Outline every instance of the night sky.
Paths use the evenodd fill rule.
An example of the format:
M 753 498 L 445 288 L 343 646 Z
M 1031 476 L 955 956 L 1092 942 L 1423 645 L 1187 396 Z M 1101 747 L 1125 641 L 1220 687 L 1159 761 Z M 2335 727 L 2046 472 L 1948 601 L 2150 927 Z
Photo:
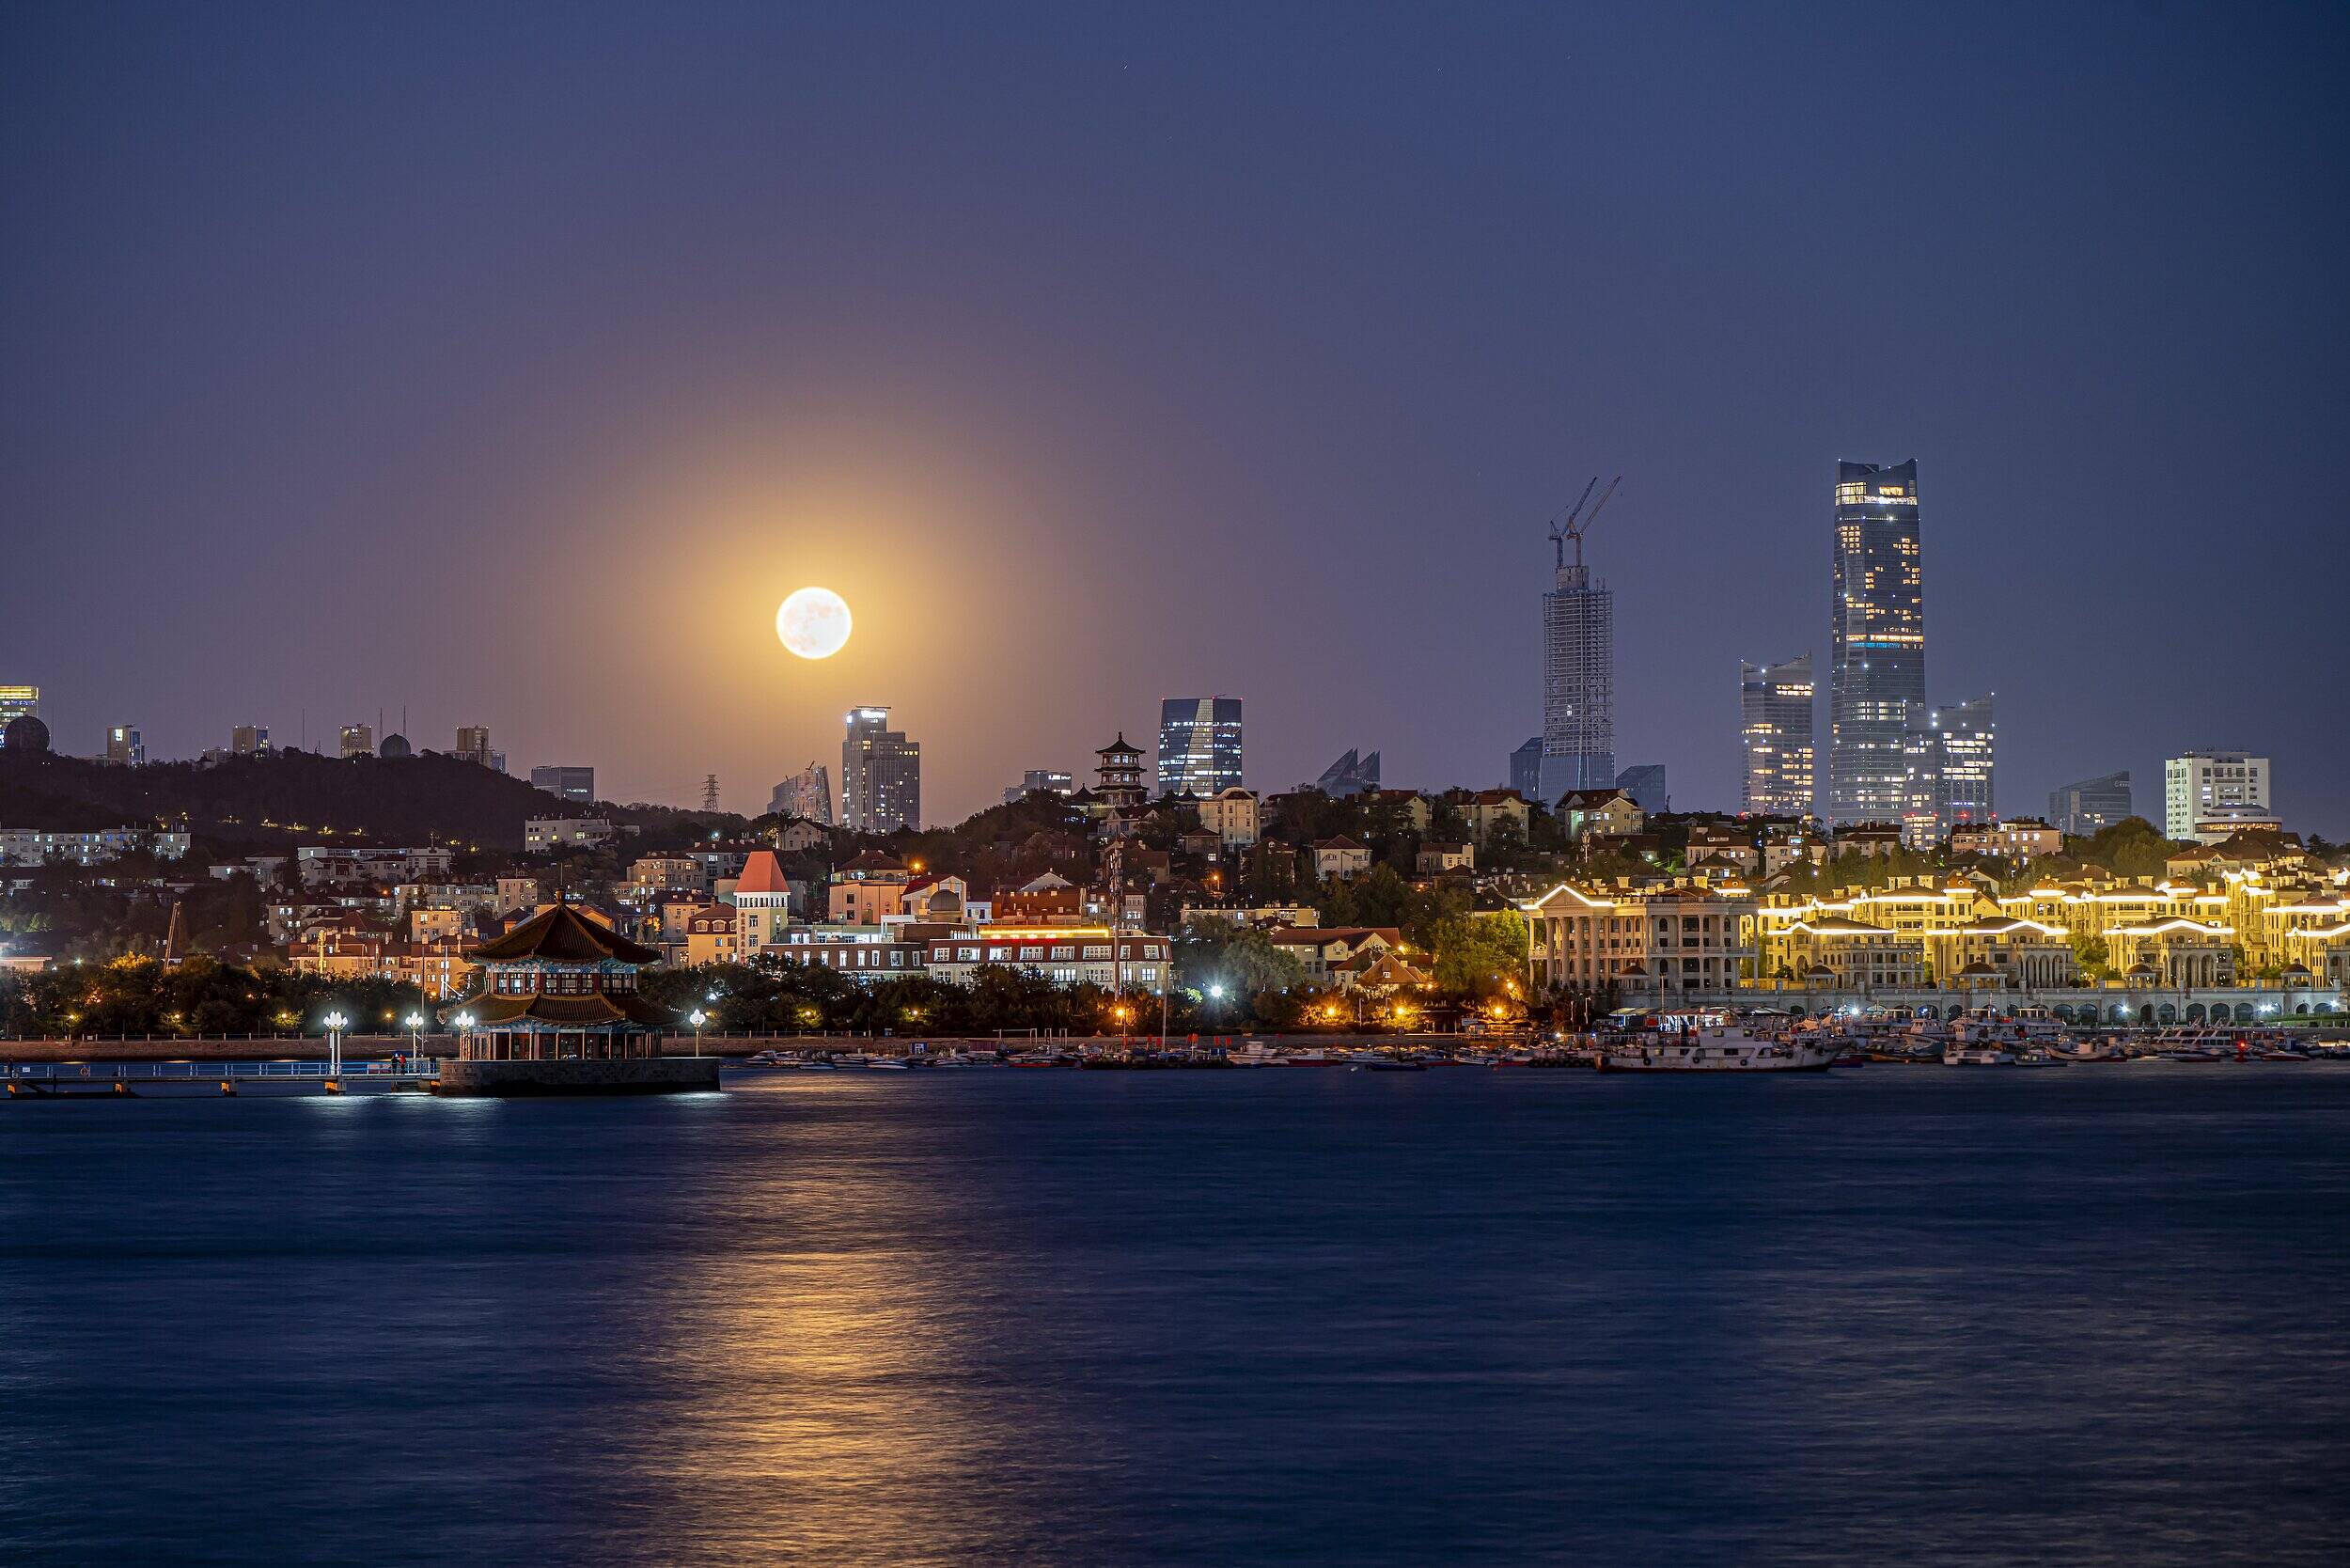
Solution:
M 1350 746 L 1383 750 L 1391 785 L 1493 784 L 1538 721 L 1544 523 L 1594 473 L 1626 476 L 1590 546 L 1619 602 L 1618 761 L 1667 763 L 1677 807 L 1736 806 L 1737 661 L 1825 652 L 1834 462 L 1919 460 L 1932 697 L 1998 694 L 2001 810 L 2037 813 L 2056 783 L 2127 766 L 2155 816 L 2163 755 L 2195 745 L 2267 751 L 2293 825 L 2350 834 L 2350 738 L 2342 720 L 2348 16 L 2341 6 L 1260 7 L 8 7 L 0 28 L 0 509 L 8 541 L 0 679 L 38 682 L 61 750 L 98 751 L 108 722 L 141 724 L 152 754 L 191 755 L 248 719 L 329 750 L 337 723 L 386 714 L 425 746 L 484 722 L 513 763 L 592 762 L 607 796 L 691 803 L 712 771 L 737 810 L 810 758 L 837 768 L 842 711 L 882 701 L 925 744 L 926 816 L 959 819 L 1033 766 L 1082 767 L 1117 729 L 1140 741 L 1168 694 L 1245 697 L 1251 784 L 1290 787 Z M 829 663 L 796 662 L 774 639 L 775 604 L 806 582 L 847 595 L 857 635 Z

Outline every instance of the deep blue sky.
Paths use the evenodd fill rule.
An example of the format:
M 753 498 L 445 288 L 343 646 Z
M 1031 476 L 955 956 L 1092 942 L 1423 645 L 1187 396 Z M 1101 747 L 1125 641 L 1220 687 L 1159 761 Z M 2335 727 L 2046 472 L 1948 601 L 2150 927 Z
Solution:
M 1830 483 L 1836 459 L 1920 460 L 1932 694 L 1999 696 L 2001 808 L 2036 812 L 2056 782 L 2127 765 L 2152 814 L 2167 751 L 2239 745 L 2274 755 L 2281 806 L 2303 827 L 2350 833 L 2350 738 L 2341 721 L 2347 23 L 2340 6 L 801 8 L 646 7 L 9 7 L 0 29 L 0 509 L 8 539 L 0 678 L 38 681 L 62 748 L 94 751 L 108 721 L 140 722 L 156 752 L 189 755 L 252 717 L 289 739 L 406 704 L 421 745 L 485 721 L 514 762 L 593 761 L 615 796 L 688 801 L 713 770 L 738 809 L 811 756 L 836 764 L 841 709 L 885 700 L 925 743 L 929 816 L 959 818 L 1030 766 L 1080 766 L 1115 729 L 1148 732 L 1162 695 L 1243 695 L 1253 784 L 1288 787 L 1349 745 L 1383 749 L 1395 784 L 1493 783 L 1537 720 L 1544 519 L 1593 472 L 1626 475 L 1591 549 L 1620 604 L 1619 759 L 1668 764 L 1677 805 L 1735 805 L 1736 661 L 1826 651 Z M 791 661 L 769 630 L 775 603 L 812 580 L 852 598 L 858 637 L 829 665 Z

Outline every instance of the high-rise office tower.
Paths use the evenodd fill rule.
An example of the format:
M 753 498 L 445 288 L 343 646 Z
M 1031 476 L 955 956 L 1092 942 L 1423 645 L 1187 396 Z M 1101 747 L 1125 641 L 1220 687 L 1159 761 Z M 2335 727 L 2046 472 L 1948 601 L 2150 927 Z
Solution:
M 1581 501 L 1552 535 L 1556 549 L 1554 585 L 1543 596 L 1543 752 L 1539 782 L 1542 800 L 1553 804 L 1568 791 L 1614 788 L 1615 776 L 1612 710 L 1614 659 L 1612 592 L 1592 580 L 1582 556 L 1584 533 L 1616 488 L 1612 483 L 1587 513 Z M 1574 543 L 1574 560 L 1567 559 L 1566 542 Z
M 799 818 L 826 826 L 834 825 L 835 818 L 827 768 L 812 760 L 807 767 L 779 783 L 772 792 L 769 813 Z
M 1897 820 L 1907 804 L 1906 728 L 1911 706 L 1925 701 L 1925 652 L 1917 465 L 1914 459 L 1895 466 L 1840 462 L 1835 492 L 1827 817 L 1835 823 Z
M 343 725 L 338 732 L 339 755 L 343 760 L 373 754 L 373 727 L 363 723 Z
M 231 754 L 239 756 L 266 755 L 271 749 L 270 732 L 267 726 L 252 725 L 243 725 L 232 728 Z
M 2173 841 L 2195 839 L 2200 823 L 2223 823 L 2232 816 L 2264 820 L 2271 808 L 2269 760 L 2238 751 L 2191 751 L 2165 761 L 2165 835 Z
M 491 730 L 485 726 L 462 726 L 456 729 L 456 740 L 452 755 L 485 767 L 492 766 Z
M 920 825 L 920 745 L 901 731 L 887 729 L 887 707 L 861 707 L 849 712 L 842 751 L 842 825 L 858 832 L 884 833 Z
M 1989 823 L 1996 818 L 1995 783 L 1996 738 L 1992 694 L 1963 703 L 1935 710 L 1914 704 L 1904 731 L 1904 802 L 1899 817 L 1906 844 L 1926 848 L 1957 825 Z
M 1162 794 L 1187 792 L 1203 799 L 1242 783 L 1242 700 L 1230 697 L 1163 699 L 1157 766 L 1157 792 Z
M 0 684 L 0 729 L 9 722 L 21 716 L 39 716 L 40 687 L 27 684 Z
M 565 799 L 587 804 L 595 802 L 595 769 L 591 766 L 561 765 L 538 765 L 531 770 L 530 782 L 533 787 Z
M 1815 811 L 1814 741 L 1815 684 L 1811 656 L 1808 654 L 1774 666 L 1741 665 L 1741 730 L 1744 752 L 1743 811 L 1765 815 L 1804 816 Z
M 139 766 L 145 763 L 143 737 L 139 729 L 132 726 L 114 726 L 108 730 L 106 757 L 108 762 L 119 765 Z
M 2134 814 L 2131 777 L 2127 770 L 2060 787 L 2050 794 L 2048 821 L 2065 834 L 2088 837 Z

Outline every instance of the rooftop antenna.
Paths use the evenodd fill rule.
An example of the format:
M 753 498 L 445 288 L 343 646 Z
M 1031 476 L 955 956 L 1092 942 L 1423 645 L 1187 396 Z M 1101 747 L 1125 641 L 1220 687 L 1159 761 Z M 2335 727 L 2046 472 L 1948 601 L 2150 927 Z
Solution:
M 1574 567 L 1579 572 L 1583 567 L 1582 547 L 1584 538 L 1621 481 L 1619 474 L 1600 494 L 1596 502 L 1591 502 L 1592 492 L 1597 485 L 1596 475 L 1590 480 L 1580 497 L 1550 529 L 1549 536 L 1554 542 L 1557 567 L 1562 571 L 1566 568 L 1565 544 L 1569 540 L 1574 543 Z

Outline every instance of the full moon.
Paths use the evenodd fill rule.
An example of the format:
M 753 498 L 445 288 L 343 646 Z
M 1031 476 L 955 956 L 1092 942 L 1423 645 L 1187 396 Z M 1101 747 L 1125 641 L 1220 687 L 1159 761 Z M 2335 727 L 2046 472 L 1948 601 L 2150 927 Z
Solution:
M 807 587 L 793 592 L 780 604 L 776 619 L 777 636 L 791 653 L 807 659 L 823 659 L 840 651 L 853 631 L 850 608 L 840 595 L 822 587 Z

